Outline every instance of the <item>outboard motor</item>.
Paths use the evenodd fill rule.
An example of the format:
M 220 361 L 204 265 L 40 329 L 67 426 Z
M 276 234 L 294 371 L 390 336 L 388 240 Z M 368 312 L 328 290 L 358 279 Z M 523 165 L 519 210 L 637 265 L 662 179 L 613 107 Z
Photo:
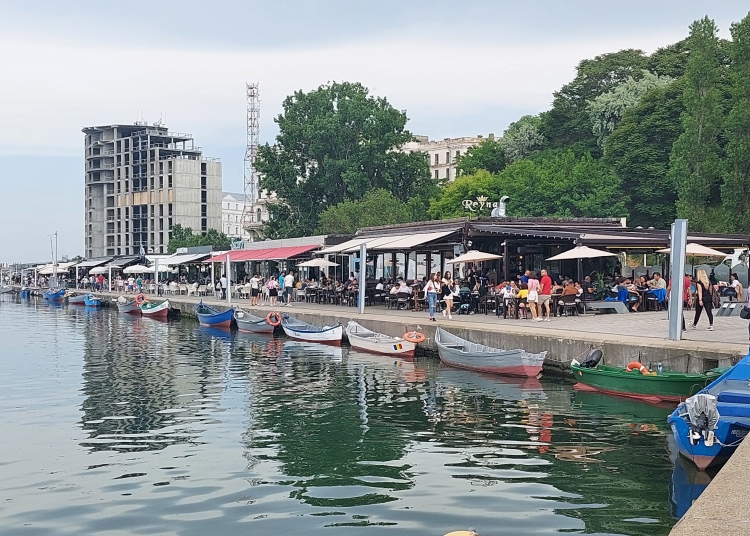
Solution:
M 688 415 L 690 428 L 689 437 L 691 445 L 696 445 L 703 436 L 706 447 L 713 445 L 714 437 L 713 430 L 715 429 L 720 417 L 717 407 L 717 400 L 715 396 L 708 394 L 697 394 L 685 400 L 685 405 Z
M 595 348 L 591 348 L 586 352 L 580 365 L 583 368 L 595 368 L 601 360 L 603 354 L 601 350 Z

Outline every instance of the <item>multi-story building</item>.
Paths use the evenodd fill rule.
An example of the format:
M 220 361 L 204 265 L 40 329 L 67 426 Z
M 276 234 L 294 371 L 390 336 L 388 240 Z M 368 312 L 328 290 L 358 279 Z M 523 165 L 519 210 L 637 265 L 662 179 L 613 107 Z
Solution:
M 169 132 L 166 127 L 157 125 L 151 126 L 141 121 L 133 125 L 114 125 L 83 128 L 85 136 L 85 253 L 88 258 L 110 255 L 133 255 L 142 252 L 154 254 L 165 253 L 175 224 L 190 227 L 195 232 L 205 232 L 210 229 L 221 230 L 221 204 L 222 168 L 218 159 L 203 157 L 201 148 L 194 145 L 192 135 Z
M 407 152 L 421 152 L 425 154 L 429 161 L 431 176 L 435 179 L 454 181 L 456 177 L 456 158 L 465 154 L 468 149 L 482 142 L 483 136 L 479 135 L 475 137 L 446 138 L 442 140 L 430 141 L 427 136 L 415 136 L 415 140 L 404 145 L 403 150 Z M 494 134 L 490 133 L 489 138 L 494 140 Z

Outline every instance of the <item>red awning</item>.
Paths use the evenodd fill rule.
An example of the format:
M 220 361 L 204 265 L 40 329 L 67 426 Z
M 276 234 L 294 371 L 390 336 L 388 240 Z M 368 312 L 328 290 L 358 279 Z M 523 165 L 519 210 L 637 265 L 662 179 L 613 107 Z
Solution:
M 302 254 L 320 247 L 320 245 L 312 245 L 310 246 L 302 246 L 271 248 L 248 250 L 237 250 L 229 251 L 230 262 L 238 262 L 268 260 L 285 260 Z M 203 262 L 225 262 L 227 253 L 222 253 L 211 258 Z

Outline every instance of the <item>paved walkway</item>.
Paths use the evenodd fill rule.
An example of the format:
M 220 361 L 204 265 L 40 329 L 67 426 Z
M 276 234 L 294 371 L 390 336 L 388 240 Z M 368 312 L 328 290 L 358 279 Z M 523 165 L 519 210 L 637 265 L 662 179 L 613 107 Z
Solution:
M 708 324 L 704 314 L 700 321 L 698 331 L 689 329 L 694 312 L 686 311 L 688 331 L 683 333 L 683 341 L 668 341 L 668 322 L 666 312 L 646 312 L 626 314 L 593 314 L 565 317 L 553 317 L 550 322 L 533 322 L 529 320 L 504 319 L 493 314 L 463 315 L 454 314 L 451 321 L 437 314 L 438 324 L 445 325 L 455 324 L 462 327 L 490 327 L 494 331 L 505 333 L 526 333 L 573 338 L 578 333 L 585 337 L 594 336 L 624 343 L 657 346 L 676 346 L 696 351 L 707 350 L 730 352 L 745 356 L 748 351 L 748 321 L 737 317 L 715 317 L 714 332 L 705 331 Z M 310 313 L 321 313 L 344 319 L 356 318 L 359 312 L 353 307 L 297 302 L 291 308 L 265 305 L 257 308 L 265 310 L 295 310 Z M 410 325 L 426 326 L 429 322 L 427 312 L 398 311 L 381 306 L 366 307 L 365 315 L 374 319 L 398 320 Z M 200 298 L 182 296 L 164 296 L 174 302 L 197 303 Z M 212 296 L 202 298 L 208 305 L 226 305 L 226 301 L 215 300 Z M 249 301 L 232 299 L 232 305 L 250 308 Z

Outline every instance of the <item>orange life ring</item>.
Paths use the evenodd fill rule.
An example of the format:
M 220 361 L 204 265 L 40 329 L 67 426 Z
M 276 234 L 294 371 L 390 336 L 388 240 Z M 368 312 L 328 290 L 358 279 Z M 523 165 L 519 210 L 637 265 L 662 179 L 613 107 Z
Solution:
M 277 312 L 273 312 L 273 311 L 268 313 L 266 317 L 266 322 L 270 325 L 274 327 L 280 326 L 281 322 L 281 315 Z
M 147 299 L 145 295 L 143 294 L 137 294 L 135 298 L 135 303 L 138 305 L 140 305 L 147 301 Z
M 426 341 L 426 336 L 419 332 L 413 331 L 415 332 L 409 332 L 403 335 L 403 339 L 409 342 L 416 344 Z
M 628 372 L 630 372 L 634 370 L 638 370 L 643 374 L 648 374 L 648 370 L 644 365 L 639 362 L 631 362 L 627 365 L 626 370 Z

